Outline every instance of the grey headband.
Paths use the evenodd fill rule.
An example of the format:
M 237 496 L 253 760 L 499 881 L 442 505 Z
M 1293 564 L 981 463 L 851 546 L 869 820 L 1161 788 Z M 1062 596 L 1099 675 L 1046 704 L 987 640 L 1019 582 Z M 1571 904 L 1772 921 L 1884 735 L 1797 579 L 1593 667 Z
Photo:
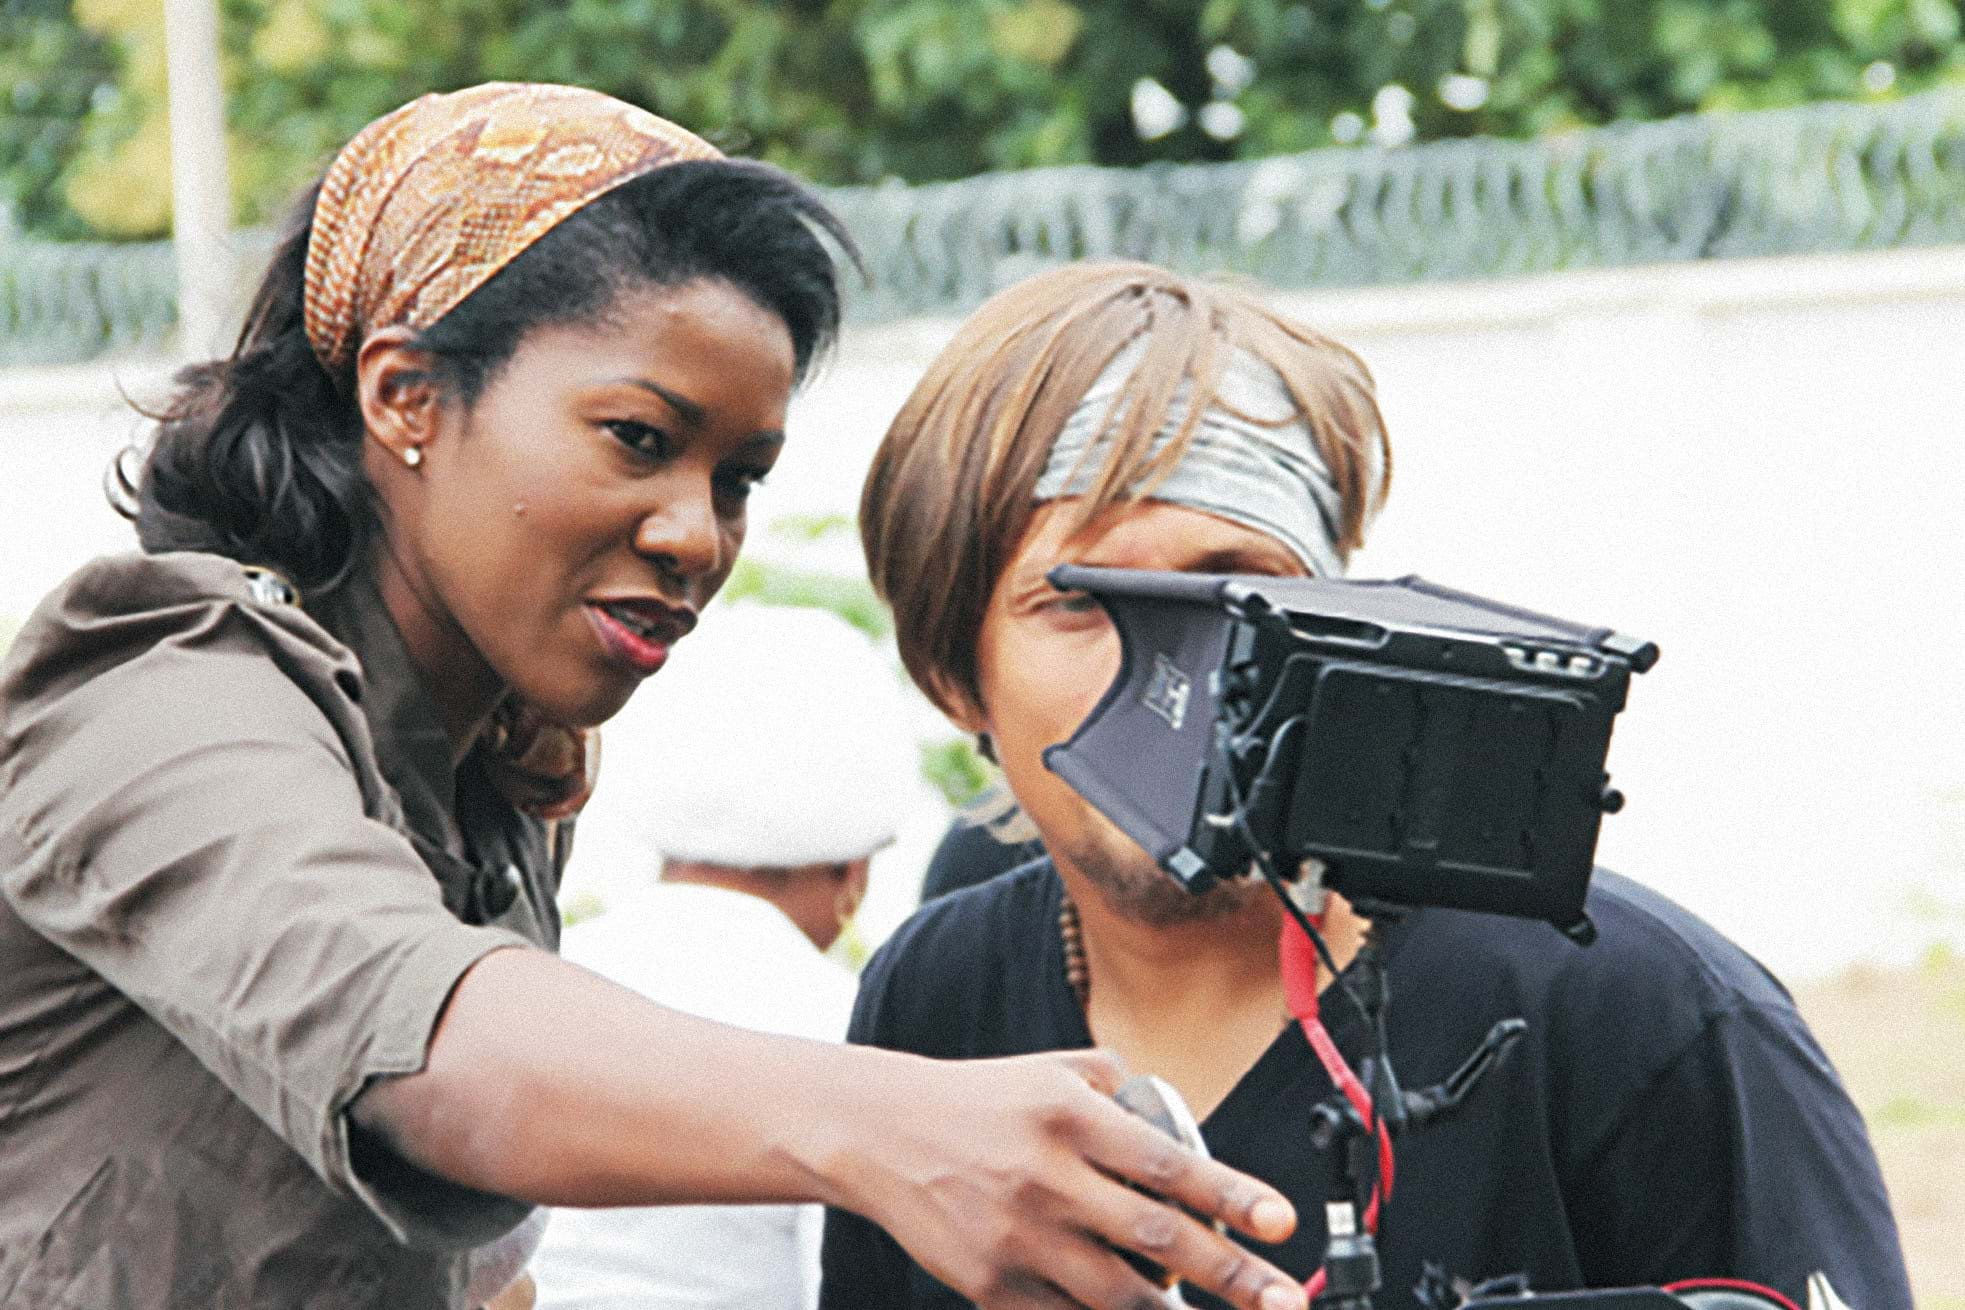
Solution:
M 1231 354 L 1217 389 L 1216 402 L 1201 415 L 1186 453 L 1173 471 L 1151 491 L 1151 498 L 1204 511 L 1266 534 L 1288 545 L 1315 577 L 1341 577 L 1345 568 L 1337 546 L 1342 501 L 1311 432 L 1274 368 L 1242 349 Z M 1034 491 L 1038 502 L 1087 493 L 1094 483 L 1113 438 L 1106 430 L 1117 396 L 1143 354 L 1143 342 L 1123 350 L 1095 381 L 1065 422 Z M 1184 379 L 1177 387 L 1152 447 L 1156 453 L 1178 433 L 1188 414 L 1191 380 Z

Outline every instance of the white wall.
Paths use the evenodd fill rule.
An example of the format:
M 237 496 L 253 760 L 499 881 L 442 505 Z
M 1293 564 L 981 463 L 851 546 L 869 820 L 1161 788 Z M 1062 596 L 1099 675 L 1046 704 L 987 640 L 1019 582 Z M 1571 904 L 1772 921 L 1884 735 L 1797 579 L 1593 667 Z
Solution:
M 1392 500 L 1361 568 L 1374 573 L 1416 571 L 1576 618 L 1613 624 L 1661 643 L 1660 665 L 1636 684 L 1611 759 L 1631 806 L 1606 824 L 1601 857 L 1690 903 L 1786 973 L 1813 973 L 1862 952 L 1902 954 L 1930 934 L 1904 912 L 1911 888 L 1965 897 L 1965 314 L 1965 250 L 1915 255 L 1684 268 L 1551 280 L 1480 307 L 1451 293 L 1412 296 L 1409 324 L 1364 318 L 1347 335 L 1376 366 L 1401 462 Z M 1458 321 L 1426 309 L 1475 309 Z
M 1965 903 L 1965 388 L 1965 248 L 1579 273 L 1515 282 L 1282 296 L 1287 309 L 1355 346 L 1375 370 L 1396 451 L 1394 494 L 1355 573 L 1413 573 L 1657 640 L 1665 656 L 1635 687 L 1610 762 L 1631 806 L 1607 822 L 1601 857 L 1695 907 L 1787 975 L 1810 975 L 1864 956 L 1902 956 L 1939 929 L 1905 909 L 1914 890 Z M 0 612 L 20 614 L 76 561 L 125 538 L 97 493 L 102 462 L 130 429 L 100 371 L 0 377 Z M 886 423 L 953 324 L 925 322 L 858 330 L 794 409 L 791 447 L 755 503 L 756 519 L 854 509 L 860 477 Z M 897 921 L 941 817 L 926 802 L 915 832 L 889 857 L 866 914 L 876 934 Z M 139 394 L 159 376 L 154 364 L 120 371 Z M 796 549 L 761 531 L 755 549 L 780 557 Z M 850 568 L 852 555 L 836 542 L 822 563 Z
M 113 454 L 141 429 L 142 421 L 119 394 L 126 387 L 135 398 L 154 397 L 168 369 L 147 359 L 102 367 L 32 370 L 0 370 L 0 622 L 22 620 L 38 598 L 78 564 L 93 555 L 134 545 L 128 526 L 108 509 L 103 493 L 103 478 Z
M 1354 574 L 1412 573 L 1656 640 L 1665 652 L 1656 670 L 1636 682 L 1610 761 L 1629 808 L 1606 822 L 1600 858 L 1695 907 L 1787 975 L 1814 974 L 1862 956 L 1904 956 L 1940 929 L 1908 908 L 1916 891 L 1965 903 L 1965 249 L 1586 272 L 1515 282 L 1281 296 L 1279 304 L 1358 349 L 1375 371 L 1396 452 L 1393 493 Z M 868 451 L 949 325 L 919 324 L 860 333 L 796 411 L 793 442 L 759 509 L 764 514 L 852 504 Z

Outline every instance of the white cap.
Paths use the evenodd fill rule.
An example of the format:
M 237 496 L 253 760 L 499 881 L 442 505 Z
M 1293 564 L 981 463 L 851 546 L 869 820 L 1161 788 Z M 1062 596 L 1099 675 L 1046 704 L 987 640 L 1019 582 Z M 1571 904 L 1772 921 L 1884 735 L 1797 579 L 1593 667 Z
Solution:
M 652 874 L 661 857 L 742 867 L 788 867 L 861 858 L 891 842 L 919 785 L 919 753 L 909 732 L 898 667 L 859 631 L 826 610 L 745 603 L 711 606 L 694 632 L 676 644 L 666 665 L 638 689 L 623 712 L 603 727 L 600 784 L 582 822 L 593 820 Z

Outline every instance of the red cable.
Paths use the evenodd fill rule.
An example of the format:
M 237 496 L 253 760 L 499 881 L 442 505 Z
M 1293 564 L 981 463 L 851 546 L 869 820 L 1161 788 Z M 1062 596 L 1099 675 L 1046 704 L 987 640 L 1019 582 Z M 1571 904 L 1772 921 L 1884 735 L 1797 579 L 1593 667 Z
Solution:
M 1675 1294 L 1682 1291 L 1715 1290 L 1744 1291 L 1764 1296 L 1788 1310 L 1800 1310 L 1799 1306 L 1792 1300 L 1776 1290 L 1751 1281 L 1729 1278 L 1696 1278 L 1678 1281 L 1664 1286 L 1662 1290 Z
M 1295 917 L 1285 913 L 1279 945 L 1279 957 L 1287 1004 L 1330 1078 L 1365 1124 L 1376 1124 L 1372 1099 L 1321 1022 L 1317 980 L 1318 959 L 1315 947 Z M 1363 1219 L 1366 1232 L 1376 1235 L 1382 1201 L 1391 1194 L 1394 1177 L 1393 1149 L 1390 1134 L 1380 1125 L 1378 1136 L 1379 1173 Z M 1669 1293 L 1707 1289 L 1742 1291 L 1765 1296 L 1785 1310 L 1801 1310 L 1794 1301 L 1775 1290 L 1746 1280 L 1725 1278 L 1686 1279 L 1663 1287 Z M 1327 1270 L 1320 1266 L 1304 1286 L 1312 1303 L 1321 1296 L 1327 1283 Z M 1321 929 L 1321 917 L 1312 917 L 1312 924 Z
M 1366 1232 L 1376 1235 L 1382 1201 L 1391 1194 L 1394 1178 L 1393 1148 L 1390 1135 L 1376 1119 L 1371 1098 L 1320 1020 L 1317 978 L 1318 957 L 1313 943 L 1293 915 L 1285 914 L 1279 944 L 1279 959 L 1288 1009 L 1298 1022 L 1329 1077 L 1364 1123 L 1377 1126 L 1379 1172 L 1362 1221 Z M 1304 1285 L 1312 1302 L 1322 1293 L 1328 1277 L 1322 1265 Z M 1320 917 L 1311 921 L 1320 928 Z

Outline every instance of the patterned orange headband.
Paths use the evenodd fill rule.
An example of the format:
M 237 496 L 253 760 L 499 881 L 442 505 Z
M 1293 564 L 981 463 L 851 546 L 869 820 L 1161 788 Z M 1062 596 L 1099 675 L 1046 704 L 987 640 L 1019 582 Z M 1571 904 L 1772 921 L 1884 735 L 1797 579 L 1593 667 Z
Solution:
M 591 90 L 547 84 L 490 83 L 457 92 L 424 96 L 368 125 L 342 149 L 329 169 L 316 202 L 304 274 L 305 323 L 312 349 L 331 374 L 346 366 L 365 336 L 381 328 L 402 325 L 425 330 L 558 223 L 609 190 L 667 163 L 722 157 L 714 147 L 688 131 L 629 104 Z

